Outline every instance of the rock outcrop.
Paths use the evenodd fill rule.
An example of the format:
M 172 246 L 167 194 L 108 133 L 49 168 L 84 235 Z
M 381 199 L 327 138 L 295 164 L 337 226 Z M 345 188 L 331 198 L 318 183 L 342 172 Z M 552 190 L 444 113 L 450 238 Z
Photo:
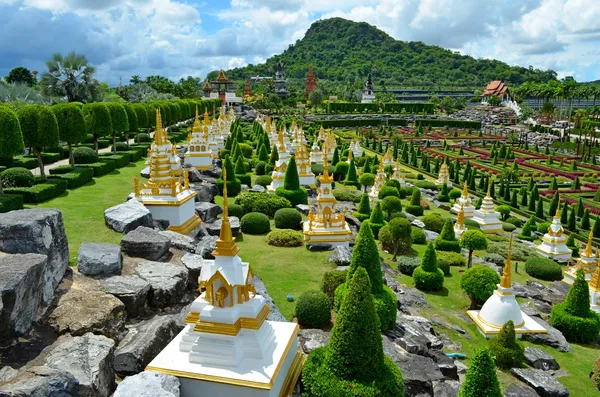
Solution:
M 160 234 L 160 232 L 144 226 L 140 226 L 126 234 L 121 241 L 121 248 L 126 254 L 132 257 L 142 258 L 150 260 L 157 260 L 164 256 L 169 251 L 170 245 L 170 238 Z
M 122 265 L 121 247 L 115 244 L 93 243 L 82 243 L 78 253 L 78 268 L 79 272 L 87 276 L 102 276 L 121 273 Z
M 105 222 L 108 227 L 120 233 L 126 233 L 140 226 L 152 227 L 152 217 L 150 212 L 143 204 L 136 200 L 130 200 L 124 203 L 114 206 L 104 211 Z

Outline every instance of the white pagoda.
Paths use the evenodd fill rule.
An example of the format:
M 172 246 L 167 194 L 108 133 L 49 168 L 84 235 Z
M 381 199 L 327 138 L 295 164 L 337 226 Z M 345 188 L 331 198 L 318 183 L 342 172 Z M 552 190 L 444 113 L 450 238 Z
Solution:
M 456 238 L 461 238 L 462 234 L 467 230 L 464 223 L 465 217 L 463 207 L 461 206 L 460 210 L 459 210 L 456 223 L 454 225 L 454 230 Z
M 593 274 L 595 273 L 598 262 L 598 251 L 594 254 L 592 245 L 593 235 L 593 231 L 590 230 L 587 243 L 585 249 L 580 253 L 580 257 L 576 259 L 575 264 L 567 266 L 564 272 L 564 281 L 569 284 L 571 284 L 575 281 L 576 275 L 576 271 L 580 268 L 584 270 L 586 281 L 590 282 Z
M 472 204 L 469 194 L 467 182 L 465 180 L 462 193 L 454 205 L 452 209 L 453 213 L 458 213 L 462 208 L 464 212 L 464 217 L 467 219 L 473 219 L 474 215 L 475 208 Z
M 317 140 L 314 140 L 313 145 L 311 148 L 310 157 L 311 164 L 312 163 L 322 164 L 323 162 L 323 153 L 320 148 Z
M 449 189 L 452 185 L 450 179 L 448 165 L 447 165 L 445 160 L 441 164 L 437 179 L 435 182 L 436 185 L 442 185 L 445 183 Z
M 283 130 L 281 130 L 279 134 L 278 143 L 278 154 L 279 158 L 276 162 L 274 169 L 272 173 L 272 180 L 271 184 L 267 186 L 268 192 L 274 192 L 278 187 L 283 186 L 285 177 L 285 173 L 287 169 L 287 164 L 290 158 L 290 154 L 287 150 L 284 141 Z
M 571 258 L 572 252 L 566 245 L 567 238 L 564 233 L 564 230 L 560 220 L 560 206 L 559 204 L 557 211 L 547 232 L 542 239 L 542 243 L 536 247 L 538 254 L 560 262 L 567 262 Z
M 480 210 L 475 210 L 473 220 L 477 222 L 480 226 L 482 231 L 485 233 L 498 233 L 503 231 L 499 212 L 495 211 L 494 203 L 492 198 L 490 194 L 491 182 L 490 182 L 486 196 L 483 200 Z
M 195 169 L 203 170 L 212 169 L 213 165 L 212 163 L 213 155 L 209 145 L 209 128 L 210 122 L 208 117 L 208 113 L 205 109 L 204 118 L 202 125 L 199 119 L 197 106 L 194 124 L 191 132 L 188 136 L 189 145 L 187 153 L 185 155 L 185 163 L 192 165 Z
M 377 173 L 375 177 L 374 183 L 370 190 L 369 194 L 369 198 L 373 201 L 379 201 L 378 195 L 379 191 L 384 185 L 387 180 L 387 177 L 384 171 L 384 164 L 382 160 L 379 165 Z
M 590 300 L 590 306 L 593 311 L 600 313 L 600 266 L 596 266 L 596 268 L 589 282 Z
M 390 165 L 394 164 L 393 156 L 390 150 L 390 148 L 388 148 L 388 149 L 383 157 L 382 161 L 384 165 L 384 167 Z
M 269 307 L 264 297 L 256 294 L 254 286 L 248 282 L 253 275 L 251 266 L 238 256 L 239 249 L 232 234 L 228 216 L 226 185 L 226 174 L 224 174 L 224 207 L 222 226 L 216 248 L 213 252 L 214 260 L 204 260 L 199 279 L 201 294 L 192 304 L 185 320 L 187 326 L 152 361 L 145 370 L 177 376 L 180 380 L 182 397 L 226 396 L 231 397 L 273 397 L 290 396 L 301 373 L 305 357 L 297 348 L 299 327 L 296 323 L 267 321 Z
M 350 144 L 349 148 L 352 152 L 354 157 L 357 158 L 361 156 L 363 151 L 359 141 L 357 140 L 353 140 Z
M 156 117 L 156 130 L 154 136 L 154 141 L 148 151 L 149 179 L 146 183 L 141 183 L 137 177 L 134 180 L 134 191 L 135 199 L 145 205 L 151 213 L 153 218 L 159 220 L 167 220 L 169 224 L 168 230 L 186 235 L 194 233 L 201 221 L 195 210 L 194 201 L 197 192 L 190 189 L 187 170 L 182 170 L 181 163 L 175 147 L 167 138 L 162 126 L 160 111 L 157 108 Z
M 300 184 L 301 185 L 310 186 L 311 188 L 316 186 L 315 180 L 315 176 L 312 172 L 310 158 L 305 145 L 304 141 L 300 140 L 296 149 L 295 154 L 295 159 L 297 166 Z
M 309 211 L 308 220 L 303 223 L 304 240 L 307 244 L 314 243 L 326 243 L 330 244 L 334 247 L 339 246 L 344 246 L 348 247 L 352 232 L 346 222 L 344 213 L 335 213 L 336 200 L 332 193 L 333 176 L 328 174 L 328 163 L 324 162 L 324 173 L 320 177 L 320 185 L 318 189 L 317 204 L 317 211 L 314 215 L 311 208 Z
M 504 325 L 511 319 L 514 324 L 515 333 L 517 338 L 521 338 L 522 334 L 533 333 L 548 333 L 546 329 L 522 311 L 515 297 L 511 281 L 511 264 L 510 255 L 512 247 L 512 233 L 509 243 L 508 255 L 500 283 L 492 295 L 485 303 L 480 311 L 476 310 L 470 310 L 466 312 L 476 324 L 479 330 L 487 339 L 496 336 Z
M 402 178 L 400 170 L 401 170 L 400 166 L 398 162 L 397 161 L 394 165 L 393 172 L 391 179 L 395 179 L 396 180 L 402 185 L 404 185 L 406 183 L 404 179 Z

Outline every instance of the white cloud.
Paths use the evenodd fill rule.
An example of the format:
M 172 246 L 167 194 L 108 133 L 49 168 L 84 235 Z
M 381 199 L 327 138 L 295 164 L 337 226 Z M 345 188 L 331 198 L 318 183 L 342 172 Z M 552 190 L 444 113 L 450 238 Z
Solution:
M 233 57 L 229 60 L 228 65 L 228 69 L 230 69 L 242 67 L 247 65 L 247 64 L 244 59 L 245 58 L 237 57 Z

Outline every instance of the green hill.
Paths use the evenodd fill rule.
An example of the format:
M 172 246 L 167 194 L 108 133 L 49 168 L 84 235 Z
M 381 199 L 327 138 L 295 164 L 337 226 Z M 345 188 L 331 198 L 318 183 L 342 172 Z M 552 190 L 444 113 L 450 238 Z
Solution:
M 296 42 L 281 54 L 271 57 L 263 64 L 229 70 L 227 76 L 240 81 L 256 75 L 273 76 L 279 59 L 284 61 L 287 78 L 304 79 L 311 64 L 318 79 L 342 82 L 354 82 L 358 80 L 364 80 L 370 71 L 373 76 L 373 81 L 377 88 L 399 86 L 421 88 L 475 87 L 481 88 L 491 80 L 503 79 L 511 85 L 517 85 L 527 81 L 541 82 L 556 79 L 556 72 L 510 66 L 497 60 L 475 59 L 469 56 L 465 56 L 437 46 L 427 45 L 421 42 L 407 42 L 396 40 L 376 27 L 363 22 L 359 23 L 339 18 L 315 21 L 307 31 L 303 39 Z

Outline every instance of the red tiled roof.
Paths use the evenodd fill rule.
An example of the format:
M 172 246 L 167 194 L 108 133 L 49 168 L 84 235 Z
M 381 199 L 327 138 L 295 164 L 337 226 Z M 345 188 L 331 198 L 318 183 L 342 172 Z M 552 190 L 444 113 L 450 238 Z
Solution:
M 496 96 L 500 97 L 504 95 L 508 90 L 508 86 L 503 82 L 499 80 L 497 80 L 489 83 L 486 87 L 482 95 L 483 96 Z

